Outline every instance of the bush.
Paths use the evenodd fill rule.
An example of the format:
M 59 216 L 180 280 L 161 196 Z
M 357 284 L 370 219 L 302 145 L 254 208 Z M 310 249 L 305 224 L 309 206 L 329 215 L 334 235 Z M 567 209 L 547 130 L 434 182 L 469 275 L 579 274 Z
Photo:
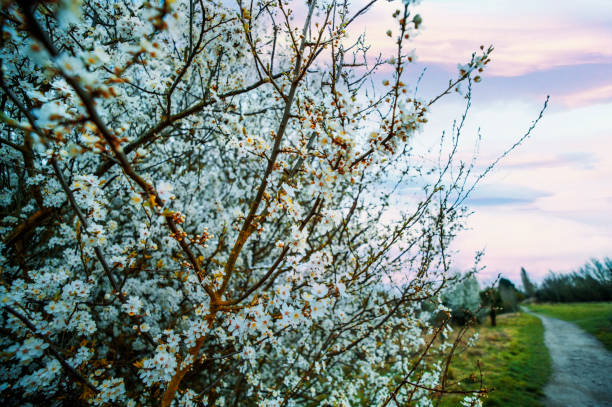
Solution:
M 369 58 L 365 36 L 346 36 L 353 20 L 368 10 L 351 10 L 344 1 L 295 2 L 295 13 L 286 2 L 166 1 L 8 1 L 3 1 L 0 137 L 2 154 L 0 206 L 3 214 L 0 298 L 1 396 L 5 405 L 43 404 L 146 405 L 339 405 L 424 404 L 429 396 L 450 391 L 440 379 L 442 366 L 424 355 L 431 347 L 426 344 L 445 332 L 422 317 L 422 303 L 434 301 L 447 284 L 449 245 L 465 219 L 467 195 L 495 163 L 476 175 L 477 165 L 466 166 L 458 148 L 463 120 L 434 149 L 441 156 L 425 157 L 412 151 L 412 142 L 428 120 L 431 106 L 465 82 L 467 105 L 472 82 L 478 82 L 493 49 L 482 47 L 435 97 L 423 101 L 407 84 L 408 44 L 422 20 L 411 12 L 407 0 L 393 16 L 389 42 L 395 47 L 392 58 Z M 416 192 L 400 210 L 392 207 L 399 185 L 408 183 Z M 384 69 L 386 80 L 372 75 Z

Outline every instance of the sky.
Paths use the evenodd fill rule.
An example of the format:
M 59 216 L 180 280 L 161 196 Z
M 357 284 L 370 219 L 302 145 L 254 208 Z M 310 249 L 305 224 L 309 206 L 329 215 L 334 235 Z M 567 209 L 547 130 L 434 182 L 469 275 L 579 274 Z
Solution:
M 456 250 L 455 265 L 458 269 L 470 269 L 476 250 L 486 250 L 481 265 L 487 266 L 480 276 L 482 282 L 492 281 L 500 274 L 519 283 L 520 268 L 525 267 L 534 281 L 541 281 L 549 271 L 566 272 L 576 269 L 592 258 L 612 257 L 612 120 L 612 0 L 583 0 L 579 2 L 563 0 L 423 0 L 413 11 L 423 17 L 422 29 L 409 45 L 416 50 L 417 61 L 407 77 L 409 83 L 415 81 L 423 68 L 427 67 L 419 88 L 422 95 L 432 94 L 457 75 L 457 63 L 466 63 L 481 44 L 494 46 L 495 50 L 482 82 L 474 86 L 472 106 L 464 134 L 474 136 L 479 128 L 483 136 L 478 163 L 482 169 L 522 136 L 539 114 L 547 95 L 550 95 L 549 107 L 530 138 L 509 155 L 479 186 L 468 202 L 474 212 L 467 221 L 468 230 L 460 233 L 452 247 Z M 391 15 L 403 3 L 380 1 L 352 28 L 353 32 L 364 31 L 374 50 L 390 55 L 388 28 L 397 31 Z M 450 127 L 464 110 L 464 99 L 452 96 L 433 106 L 427 128 L 414 141 L 424 147 Z

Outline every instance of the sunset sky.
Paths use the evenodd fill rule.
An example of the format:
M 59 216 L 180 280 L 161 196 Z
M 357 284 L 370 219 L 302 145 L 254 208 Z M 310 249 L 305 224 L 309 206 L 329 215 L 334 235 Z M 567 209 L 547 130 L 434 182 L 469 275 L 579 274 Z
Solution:
M 612 256 L 612 63 L 612 0 L 559 1 L 497 0 L 425 0 L 414 9 L 424 18 L 421 33 L 411 44 L 418 58 L 411 79 L 415 81 L 423 67 L 427 67 L 420 89 L 422 95 L 432 94 L 457 75 L 457 63 L 466 63 L 481 44 L 495 46 L 493 61 L 484 75 L 484 81 L 474 87 L 471 113 L 465 135 L 474 136 L 479 126 L 483 135 L 479 163 L 484 167 L 523 135 L 537 116 L 546 98 L 550 94 L 549 108 L 531 137 L 505 160 L 480 186 L 469 203 L 475 212 L 468 221 L 469 230 L 462 233 L 455 243 L 457 268 L 469 268 L 475 251 L 485 249 L 483 281 L 491 281 L 499 272 L 519 283 L 520 266 L 524 266 L 538 282 L 550 270 L 563 272 L 577 268 L 592 257 Z M 386 30 L 395 28 L 391 15 L 401 1 L 377 3 L 352 30 L 364 30 L 370 43 L 384 54 L 390 50 Z M 445 129 L 449 129 L 464 107 L 463 99 L 454 95 L 432 109 L 430 126 L 414 141 L 426 146 Z

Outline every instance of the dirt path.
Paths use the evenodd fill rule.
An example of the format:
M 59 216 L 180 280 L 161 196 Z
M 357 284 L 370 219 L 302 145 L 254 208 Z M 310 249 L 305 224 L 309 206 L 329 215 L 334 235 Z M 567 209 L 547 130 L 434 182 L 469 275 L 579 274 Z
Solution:
M 602 344 L 593 337 L 572 323 L 532 313 L 541 319 L 545 328 L 545 343 L 549 350 L 552 361 L 553 374 L 550 381 L 544 389 L 546 396 L 545 404 L 550 407 L 612 407 L 612 353 L 605 349 Z

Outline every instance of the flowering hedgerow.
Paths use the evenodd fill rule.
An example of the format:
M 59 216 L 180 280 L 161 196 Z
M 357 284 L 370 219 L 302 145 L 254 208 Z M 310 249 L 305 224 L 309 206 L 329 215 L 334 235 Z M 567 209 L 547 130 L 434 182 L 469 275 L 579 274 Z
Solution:
M 427 120 L 430 106 L 440 98 L 420 100 L 406 83 L 405 66 L 414 59 L 405 46 L 422 21 L 405 2 L 389 21 L 393 58 L 371 58 L 364 37 L 349 37 L 350 24 L 364 12 L 339 1 L 311 0 L 304 4 L 183 0 L 154 2 L 73 0 L 12 2 L 3 0 L 0 85 L 2 89 L 0 203 L 2 209 L 0 275 L 0 397 L 6 405 L 36 404 L 151 405 L 250 405 L 275 406 L 430 405 L 430 398 L 458 389 L 445 381 L 445 359 L 425 357 L 425 353 L 447 349 L 438 340 L 446 325 L 433 325 L 428 315 L 442 308 L 437 295 L 445 285 L 450 262 L 446 249 L 462 222 L 469 169 L 453 163 L 458 137 L 442 142 L 441 158 L 432 166 L 410 147 Z M 487 63 L 491 49 L 482 49 L 440 93 L 441 97 L 477 77 Z M 416 191 L 399 208 L 391 205 L 400 185 Z M 466 392 L 465 405 L 476 405 L 483 389 Z

